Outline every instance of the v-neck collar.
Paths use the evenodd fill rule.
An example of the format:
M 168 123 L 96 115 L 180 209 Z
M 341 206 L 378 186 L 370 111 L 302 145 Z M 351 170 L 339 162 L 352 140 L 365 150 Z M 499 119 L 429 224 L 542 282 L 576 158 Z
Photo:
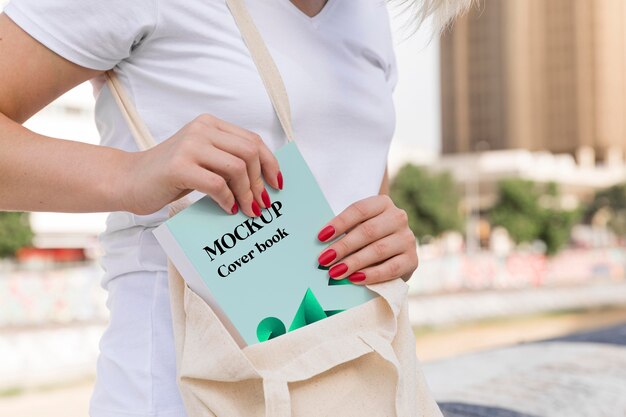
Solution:
M 317 28 L 321 22 L 328 14 L 338 0 L 328 0 L 321 10 L 314 16 L 310 16 L 305 13 L 290 0 L 275 0 L 282 4 L 292 12 L 290 13 L 297 15 L 301 19 L 309 23 L 315 28 Z

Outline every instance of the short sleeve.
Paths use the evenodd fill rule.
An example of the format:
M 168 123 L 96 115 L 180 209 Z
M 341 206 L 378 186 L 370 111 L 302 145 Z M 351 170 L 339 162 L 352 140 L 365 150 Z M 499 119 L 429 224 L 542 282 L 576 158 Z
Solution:
M 387 83 L 391 91 L 394 92 L 398 81 L 398 68 L 396 56 L 393 44 L 391 44 L 390 48 L 388 64 L 386 70 L 386 77 Z
M 27 33 L 48 48 L 66 59 L 84 67 L 100 70 L 108 70 L 121 61 L 129 57 L 132 51 L 154 31 L 157 21 L 157 0 L 13 0 L 4 8 L 4 13 Z
M 394 93 L 398 80 L 398 68 L 394 41 L 392 33 L 392 19 L 388 9 L 389 5 L 384 3 L 379 6 L 383 8 L 383 13 L 379 13 L 384 20 L 382 24 L 384 31 L 382 34 L 384 48 L 386 52 L 385 56 L 386 60 L 385 71 L 385 76 L 389 89 Z

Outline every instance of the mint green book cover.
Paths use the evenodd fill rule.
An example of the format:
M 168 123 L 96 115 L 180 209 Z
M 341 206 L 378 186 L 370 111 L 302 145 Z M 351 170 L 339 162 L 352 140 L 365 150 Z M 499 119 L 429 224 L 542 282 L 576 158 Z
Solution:
M 266 187 L 272 203 L 270 208 L 262 209 L 262 216 L 251 218 L 240 211 L 234 215 L 227 213 L 209 197 L 202 198 L 155 229 L 154 234 L 168 256 L 184 278 L 188 286 L 210 305 L 240 346 L 255 344 L 281 335 L 363 303 L 375 297 L 375 293 L 364 286 L 355 285 L 344 279 L 339 281 L 331 279 L 326 268 L 318 265 L 317 256 L 330 244 L 317 240 L 317 232 L 335 216 L 294 141 L 290 142 L 274 152 L 286 183 L 282 191 Z

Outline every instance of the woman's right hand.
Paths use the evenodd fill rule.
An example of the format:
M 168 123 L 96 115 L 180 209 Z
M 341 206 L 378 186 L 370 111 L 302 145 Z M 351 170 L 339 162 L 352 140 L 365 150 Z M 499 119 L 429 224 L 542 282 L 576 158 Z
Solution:
M 147 151 L 130 153 L 114 148 L 52 138 L 27 130 L 21 124 L 64 92 L 81 83 L 100 75 L 103 71 L 82 67 L 61 57 L 30 36 L 5 15 L 0 14 L 0 135 L 0 210 L 23 211 L 90 212 L 128 211 L 138 214 L 151 214 L 195 189 L 207 194 L 229 214 L 236 203 L 247 216 L 255 216 L 270 198 L 263 199 L 264 179 L 272 187 L 280 189 L 282 184 L 277 160 L 258 135 L 209 115 L 199 116 L 167 140 Z
M 238 209 L 250 217 L 261 215 L 260 208 L 271 204 L 263 179 L 275 189 L 282 189 L 283 183 L 278 161 L 259 135 L 210 115 L 201 115 L 186 125 L 170 138 L 148 150 L 129 154 L 126 172 L 121 174 L 120 196 L 124 210 L 141 215 L 153 213 L 194 190 L 207 194 L 228 213 L 236 213 Z

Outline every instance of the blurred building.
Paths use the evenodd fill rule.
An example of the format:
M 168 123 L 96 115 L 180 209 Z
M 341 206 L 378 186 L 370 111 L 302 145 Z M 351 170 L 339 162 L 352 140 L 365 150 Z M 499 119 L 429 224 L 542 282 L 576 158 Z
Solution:
M 580 165 L 589 166 L 599 162 L 603 165 L 620 165 L 624 159 L 626 146 L 626 2 L 619 0 L 481 0 L 478 7 L 461 19 L 441 39 L 442 122 L 443 154 L 521 148 L 529 150 L 571 154 Z
M 561 195 L 561 206 L 565 209 L 575 208 L 583 201 L 591 200 L 597 190 L 604 189 L 626 180 L 626 165 L 606 165 L 587 166 L 577 163 L 571 154 L 557 154 L 546 151 L 532 151 L 525 149 L 506 149 L 483 152 L 446 154 L 430 166 L 433 170 L 450 172 L 457 183 L 461 186 L 464 206 L 472 208 L 477 211 L 486 211 L 497 201 L 498 181 L 511 178 L 522 179 L 544 184 L 551 183 L 557 184 Z

